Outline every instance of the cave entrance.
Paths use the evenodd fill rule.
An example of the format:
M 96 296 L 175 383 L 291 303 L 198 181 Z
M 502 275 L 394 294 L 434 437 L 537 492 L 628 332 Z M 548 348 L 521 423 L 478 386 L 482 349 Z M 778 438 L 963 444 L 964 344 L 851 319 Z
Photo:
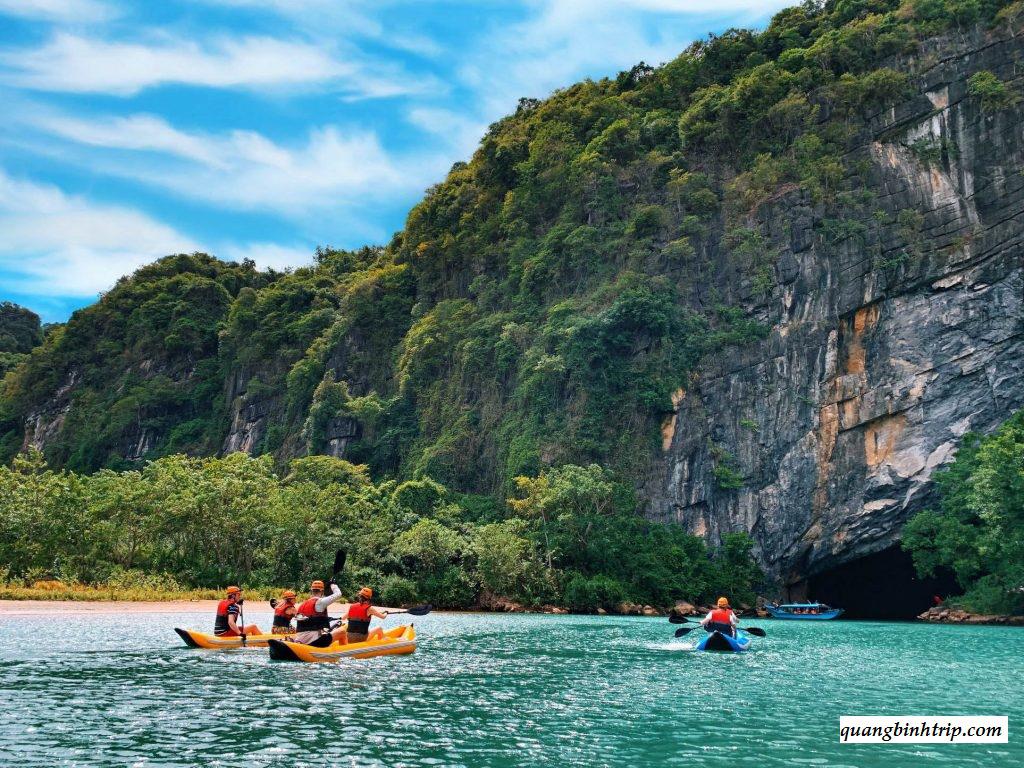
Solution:
M 951 595 L 958 595 L 962 592 L 951 572 L 940 573 L 930 578 L 918 578 L 910 555 L 896 545 L 887 549 L 844 564 L 810 577 L 806 583 L 806 595 L 810 599 L 845 609 L 844 618 L 862 619 L 909 620 L 931 607 L 933 595 L 939 595 L 944 599 Z

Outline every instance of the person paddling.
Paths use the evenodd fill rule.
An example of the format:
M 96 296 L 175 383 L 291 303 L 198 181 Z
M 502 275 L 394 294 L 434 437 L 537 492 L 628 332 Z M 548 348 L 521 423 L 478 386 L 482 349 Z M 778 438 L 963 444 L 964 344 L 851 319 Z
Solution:
M 331 595 L 324 596 L 324 581 L 316 580 L 311 583 L 311 596 L 299 606 L 296 612 L 297 623 L 296 628 L 297 632 L 294 638 L 295 642 L 308 644 L 320 637 L 321 632 L 329 629 L 331 620 L 326 611 L 329 605 L 341 599 L 343 595 L 337 585 L 331 581 Z M 331 633 L 335 640 L 344 635 L 344 630 L 339 629 Z
M 337 640 L 343 644 L 361 642 L 377 639 L 383 639 L 383 630 L 378 627 L 370 632 L 370 623 L 373 616 L 382 619 L 387 617 L 387 612 L 372 606 L 373 590 L 364 586 L 359 592 L 355 602 L 349 605 L 347 616 L 348 622 L 347 631 L 342 630 L 343 636 Z
M 274 609 L 274 613 L 272 629 L 272 634 L 293 634 L 292 621 L 298 611 L 295 603 L 297 596 L 295 592 L 287 589 L 282 595 L 281 600 Z
M 229 637 L 234 636 L 256 635 L 263 634 L 257 625 L 239 626 L 241 606 L 243 602 L 242 591 L 238 586 L 228 586 L 226 599 L 219 602 L 216 613 L 214 635 Z
M 740 622 L 730 607 L 728 599 L 723 596 L 718 599 L 716 608 L 710 611 L 707 615 L 700 623 L 709 632 L 718 631 L 731 637 L 735 637 L 735 628 Z

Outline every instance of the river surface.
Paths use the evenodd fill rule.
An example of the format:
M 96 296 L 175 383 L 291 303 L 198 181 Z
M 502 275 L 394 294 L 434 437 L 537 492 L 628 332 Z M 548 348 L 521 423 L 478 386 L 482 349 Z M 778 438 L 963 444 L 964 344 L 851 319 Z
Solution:
M 745 655 L 695 653 L 692 639 L 672 639 L 674 628 L 663 619 L 485 614 L 434 614 L 416 620 L 420 643 L 415 655 L 322 665 L 270 662 L 266 650 L 216 652 L 186 649 L 173 631 L 174 625 L 208 630 L 213 618 L 204 613 L 0 616 L 0 764 L 7 766 L 288 766 L 718 766 L 1024 766 L 1024 631 L 1011 628 L 856 622 L 752 622 L 768 631 Z M 843 745 L 838 741 L 838 717 L 842 715 L 1009 715 L 1010 744 Z M 268 617 L 249 609 L 247 618 L 269 626 Z

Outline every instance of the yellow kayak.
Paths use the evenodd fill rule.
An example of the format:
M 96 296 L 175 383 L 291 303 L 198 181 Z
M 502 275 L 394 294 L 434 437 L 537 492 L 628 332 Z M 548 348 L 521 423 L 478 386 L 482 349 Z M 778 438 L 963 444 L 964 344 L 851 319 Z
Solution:
M 241 636 L 221 636 L 190 630 L 175 628 L 175 632 L 183 639 L 186 645 L 192 648 L 213 649 L 231 649 L 243 647 Z M 256 647 L 261 648 L 267 647 L 269 639 L 281 639 L 290 637 L 290 635 L 267 634 L 247 635 L 245 647 Z
M 386 632 L 383 639 L 353 643 L 343 645 L 336 643 L 322 648 L 290 641 L 278 637 L 269 639 L 270 659 L 281 661 L 325 662 L 336 662 L 345 658 L 364 659 L 380 656 L 412 654 L 416 648 L 416 632 L 412 625 L 397 627 Z

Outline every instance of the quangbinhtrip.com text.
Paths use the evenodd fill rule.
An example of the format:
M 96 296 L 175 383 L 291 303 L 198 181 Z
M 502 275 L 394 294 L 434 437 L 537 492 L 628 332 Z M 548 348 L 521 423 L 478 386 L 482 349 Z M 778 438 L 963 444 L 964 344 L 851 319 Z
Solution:
M 841 716 L 839 741 L 845 743 L 1008 743 L 1008 716 L 926 716 L 902 715 L 898 716 Z

